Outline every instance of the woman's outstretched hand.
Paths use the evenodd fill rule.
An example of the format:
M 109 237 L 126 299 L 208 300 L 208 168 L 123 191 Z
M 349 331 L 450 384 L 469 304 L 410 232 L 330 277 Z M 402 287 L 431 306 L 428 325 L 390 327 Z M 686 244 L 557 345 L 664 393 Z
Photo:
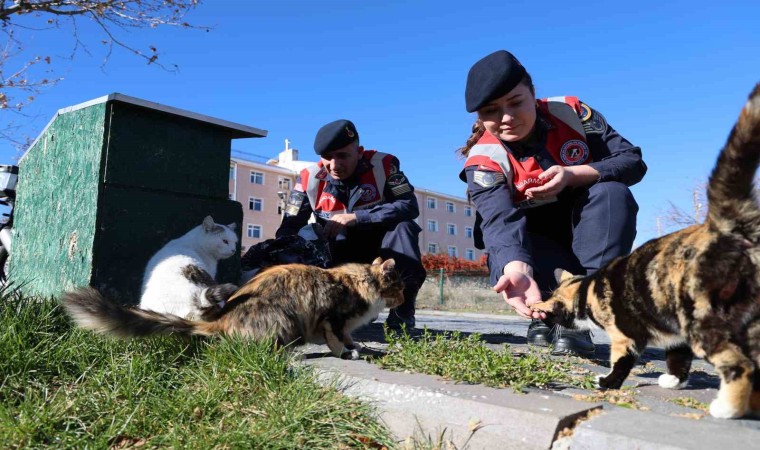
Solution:
M 506 273 L 500 277 L 493 289 L 498 293 L 502 294 L 505 300 L 520 316 L 530 319 L 546 319 L 546 314 L 542 312 L 532 311 L 529 307 L 541 301 L 541 295 L 537 284 L 533 278 L 527 274 L 519 271 L 506 271 Z

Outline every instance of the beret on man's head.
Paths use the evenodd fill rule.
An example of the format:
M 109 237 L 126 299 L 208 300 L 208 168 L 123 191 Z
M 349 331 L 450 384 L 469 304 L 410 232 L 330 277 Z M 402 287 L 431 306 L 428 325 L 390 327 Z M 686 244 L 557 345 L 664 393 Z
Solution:
M 471 67 L 468 74 L 465 93 L 466 107 L 467 112 L 475 112 L 489 102 L 506 94 L 518 85 L 527 72 L 520 62 L 510 53 L 504 50 L 500 50 L 488 55 L 477 62 Z
M 318 131 L 314 143 L 314 150 L 318 155 L 322 155 L 327 152 L 347 146 L 358 139 L 358 133 L 354 124 L 350 120 L 341 119 L 329 123 L 323 126 Z

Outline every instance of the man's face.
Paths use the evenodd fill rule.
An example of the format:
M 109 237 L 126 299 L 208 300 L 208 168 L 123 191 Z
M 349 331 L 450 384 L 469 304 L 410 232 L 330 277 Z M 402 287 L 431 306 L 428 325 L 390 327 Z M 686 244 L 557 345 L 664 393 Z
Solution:
M 359 159 L 364 150 L 359 146 L 358 142 L 354 142 L 344 147 L 326 152 L 320 156 L 324 167 L 333 178 L 339 180 L 344 180 L 350 177 L 356 169 Z

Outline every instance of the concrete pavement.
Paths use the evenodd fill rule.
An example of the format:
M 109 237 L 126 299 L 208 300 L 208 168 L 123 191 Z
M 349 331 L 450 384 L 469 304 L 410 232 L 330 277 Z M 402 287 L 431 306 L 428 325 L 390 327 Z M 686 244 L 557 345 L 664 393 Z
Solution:
M 625 385 L 632 388 L 624 402 L 636 405 L 634 409 L 615 406 L 615 397 L 605 398 L 596 391 L 561 386 L 554 390 L 528 389 L 523 393 L 451 381 L 432 376 L 383 370 L 367 361 L 345 361 L 328 356 L 326 346 L 304 347 L 305 362 L 316 367 L 323 383 L 336 385 L 346 393 L 376 403 L 383 419 L 401 442 L 413 435 L 417 440 L 437 442 L 441 434 L 459 449 L 546 449 L 550 448 L 595 449 L 707 449 L 760 448 L 760 420 L 715 420 L 700 409 L 673 403 L 674 399 L 692 398 L 696 406 L 710 403 L 717 391 L 719 380 L 711 365 L 695 359 L 689 386 L 682 390 L 666 390 L 657 386 L 657 377 L 665 370 L 663 350 L 648 348 Z M 525 338 L 529 321 L 512 316 L 417 311 L 417 325 L 432 330 L 457 330 L 466 333 L 480 333 L 485 344 L 497 350 L 508 344 L 514 353 L 528 350 Z M 602 331 L 593 335 L 597 349 L 596 360 L 569 358 L 573 363 L 600 374 L 607 374 L 608 368 L 603 366 L 609 355 L 609 340 Z M 381 316 L 378 321 L 354 333 L 356 340 L 364 345 L 368 354 L 385 350 Z

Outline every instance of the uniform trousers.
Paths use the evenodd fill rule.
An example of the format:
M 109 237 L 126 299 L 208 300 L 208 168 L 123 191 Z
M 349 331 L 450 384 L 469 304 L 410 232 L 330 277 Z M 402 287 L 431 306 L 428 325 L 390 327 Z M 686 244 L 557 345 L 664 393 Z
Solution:
M 528 232 L 531 240 L 534 265 L 534 277 L 545 300 L 558 285 L 559 268 L 575 274 L 590 275 L 615 258 L 630 253 L 636 234 L 636 218 L 638 206 L 628 187 L 620 182 L 611 181 L 598 183 L 582 188 L 578 188 L 563 192 L 558 202 L 526 211 Z

